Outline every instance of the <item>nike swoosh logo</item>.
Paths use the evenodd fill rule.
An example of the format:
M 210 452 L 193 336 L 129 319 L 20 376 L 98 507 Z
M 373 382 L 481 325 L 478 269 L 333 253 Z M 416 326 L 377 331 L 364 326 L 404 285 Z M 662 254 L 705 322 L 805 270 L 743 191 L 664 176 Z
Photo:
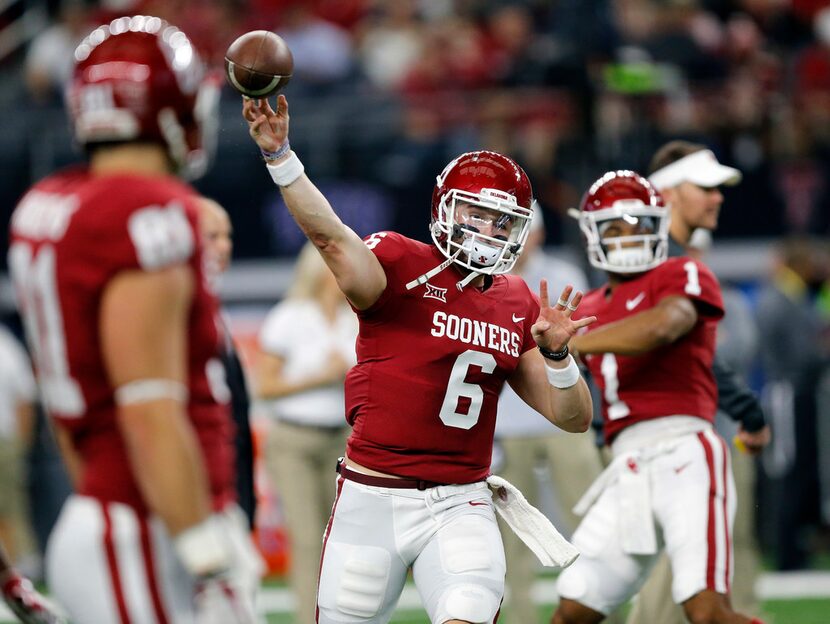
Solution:
M 468 501 L 468 503 L 472 506 L 486 506 L 490 504 L 486 502 L 482 502 Z
M 687 463 L 675 468 L 674 467 L 675 474 L 679 474 L 686 468 L 691 464 L 691 462 L 687 462 Z
M 625 304 L 626 310 L 630 311 L 634 309 L 641 303 L 645 296 L 645 292 L 642 292 L 633 299 L 628 299 Z
M 517 323 L 522 321 L 525 320 L 526 317 L 518 317 L 514 314 L 513 313 L 512 318 L 513 322 Z

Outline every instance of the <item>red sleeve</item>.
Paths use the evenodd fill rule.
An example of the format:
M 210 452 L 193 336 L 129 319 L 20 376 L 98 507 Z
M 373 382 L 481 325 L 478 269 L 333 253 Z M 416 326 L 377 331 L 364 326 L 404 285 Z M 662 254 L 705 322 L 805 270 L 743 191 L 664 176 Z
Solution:
M 690 299 L 696 306 L 700 315 L 715 320 L 722 318 L 724 314 L 721 290 L 717 279 L 708 267 L 700 262 L 689 257 L 678 257 L 669 260 L 660 267 L 664 270 L 655 270 L 654 292 L 658 300 L 668 296 L 677 295 L 684 296 Z
M 363 239 L 367 246 L 375 255 L 379 261 L 386 275 L 387 281 L 386 287 L 377 301 L 371 306 L 365 310 L 358 310 L 352 306 L 353 310 L 360 316 L 370 315 L 384 306 L 388 300 L 404 287 L 405 282 L 399 274 L 401 269 L 401 261 L 405 256 L 406 239 L 399 233 L 384 231 L 370 234 Z

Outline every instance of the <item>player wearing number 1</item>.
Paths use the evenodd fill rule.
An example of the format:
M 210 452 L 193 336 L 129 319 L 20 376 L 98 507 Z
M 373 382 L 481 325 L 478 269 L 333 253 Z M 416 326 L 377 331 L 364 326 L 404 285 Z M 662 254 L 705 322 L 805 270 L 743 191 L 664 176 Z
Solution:
M 346 379 L 346 414 L 353 429 L 340 470 L 333 512 L 325 533 L 317 605 L 317 623 L 388 623 L 410 568 L 432 623 L 493 623 L 503 595 L 505 559 L 487 481 L 488 477 L 498 397 L 506 380 L 528 404 L 566 431 L 586 431 L 590 421 L 592 400 L 566 348 L 574 332 L 594 321 L 589 316 L 576 323 L 571 318 L 583 296 L 568 287 L 552 307 L 543 281 L 539 302 L 521 279 L 507 274 L 522 250 L 531 216 L 532 191 L 525 172 L 507 156 L 485 151 L 466 153 L 452 161 L 437 178 L 432 200 L 431 246 L 391 232 L 374 233 L 364 241 L 343 224 L 303 171 L 303 165 L 288 147 L 288 101 L 281 95 L 275 112 L 267 101 L 245 100 L 242 112 L 292 215 L 321 254 L 359 317 L 358 362 Z
M 727 445 L 712 429 L 718 396 L 711 366 L 714 355 L 717 322 L 723 314 L 720 286 L 706 266 L 688 257 L 668 258 L 668 211 L 658 191 L 644 178 L 630 170 L 606 173 L 587 190 L 577 213 L 591 265 L 608 272 L 609 282 L 585 296 L 580 314 L 596 314 L 599 322 L 570 342 L 585 361 L 602 389 L 605 438 L 613 450 L 614 459 L 578 504 L 576 512 L 586 514 L 572 539 L 583 555 L 558 578 L 561 600 L 552 624 L 592 624 L 600 621 L 639 590 L 662 548 L 668 553 L 674 576 L 672 595 L 692 623 L 751 623 L 750 619 L 732 611 L 728 600 L 732 571 L 731 529 L 735 510 L 734 488 Z
M 194 172 L 207 156 L 204 138 L 216 93 L 186 35 L 156 17 L 123 17 L 95 30 L 78 46 L 69 102 L 74 134 L 89 154 L 89 165 L 55 173 L 33 186 L 12 215 L 9 265 L 34 359 L 43 401 L 57 432 L 76 490 L 62 510 L 47 547 L 46 566 L 50 589 L 76 623 L 180 622 L 237 624 L 254 622 L 253 592 L 258 582 L 257 562 L 243 519 L 234 501 L 232 430 L 224 372 L 219 358 L 218 307 L 203 271 L 195 191 L 171 174 Z

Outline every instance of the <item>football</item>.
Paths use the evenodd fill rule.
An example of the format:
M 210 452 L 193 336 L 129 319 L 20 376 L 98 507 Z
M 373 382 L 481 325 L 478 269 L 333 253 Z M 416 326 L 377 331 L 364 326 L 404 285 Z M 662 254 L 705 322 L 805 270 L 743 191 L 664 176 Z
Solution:
M 266 98 L 280 91 L 290 80 L 293 69 L 293 56 L 285 41 L 273 32 L 261 30 L 244 33 L 230 44 L 225 55 L 225 74 L 230 85 L 242 95 L 252 98 Z

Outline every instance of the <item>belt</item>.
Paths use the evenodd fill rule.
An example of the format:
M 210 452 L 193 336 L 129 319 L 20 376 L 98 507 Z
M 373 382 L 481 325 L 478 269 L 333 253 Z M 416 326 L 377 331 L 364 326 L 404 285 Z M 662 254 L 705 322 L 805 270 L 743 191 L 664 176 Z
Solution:
M 350 469 L 343 464 L 343 458 L 339 458 L 336 467 L 336 471 L 344 478 L 365 485 L 388 488 L 424 490 L 430 488 L 441 486 L 446 484 L 423 480 L 404 478 L 397 478 L 374 475 L 370 475 Z

